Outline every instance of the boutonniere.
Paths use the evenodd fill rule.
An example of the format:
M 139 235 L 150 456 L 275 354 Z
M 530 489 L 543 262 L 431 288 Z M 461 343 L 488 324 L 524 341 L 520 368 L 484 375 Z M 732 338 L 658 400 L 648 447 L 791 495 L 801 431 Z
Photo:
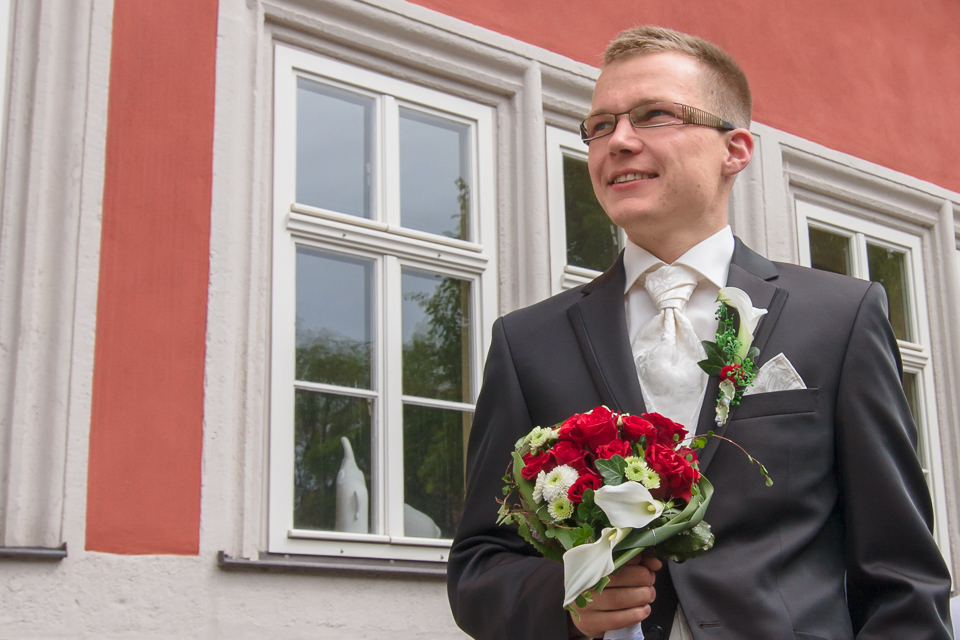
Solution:
M 697 364 L 709 375 L 720 377 L 719 394 L 716 409 L 716 424 L 721 427 L 727 420 L 730 408 L 738 405 L 745 391 L 753 382 L 756 376 L 755 363 L 759 350 L 752 345 L 755 331 L 761 317 L 766 314 L 767 310 L 753 307 L 752 302 L 744 291 L 735 287 L 724 287 L 719 290 L 718 299 L 720 306 L 717 312 L 718 326 L 715 342 L 705 341 L 701 342 L 708 357 Z M 734 309 L 740 317 L 739 332 L 734 329 Z

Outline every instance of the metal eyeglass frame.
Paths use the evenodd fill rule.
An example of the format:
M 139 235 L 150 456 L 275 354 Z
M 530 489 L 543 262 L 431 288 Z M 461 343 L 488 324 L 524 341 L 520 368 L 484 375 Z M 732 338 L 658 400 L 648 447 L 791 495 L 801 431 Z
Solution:
M 626 112 L 614 114 L 595 114 L 583 120 L 580 124 L 580 133 L 582 141 L 586 144 L 593 140 L 612 134 L 619 122 L 620 116 L 627 115 L 631 125 L 635 128 L 651 128 L 667 126 L 692 125 L 703 126 L 725 131 L 733 130 L 738 128 L 735 124 L 703 110 L 685 104 L 660 101 L 640 105 Z M 639 118 L 634 118 L 634 114 L 645 113 L 657 105 L 670 105 L 678 109 L 681 121 L 650 124 L 636 124 Z M 600 116 L 614 116 L 614 125 L 602 133 L 591 137 L 587 133 L 587 121 Z

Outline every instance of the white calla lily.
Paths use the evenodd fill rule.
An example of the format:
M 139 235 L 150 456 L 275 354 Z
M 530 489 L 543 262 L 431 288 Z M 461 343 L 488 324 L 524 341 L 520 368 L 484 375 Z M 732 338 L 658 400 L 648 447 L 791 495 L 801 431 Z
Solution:
M 766 314 L 768 310 L 753 307 L 751 299 L 747 293 L 737 287 L 724 287 L 719 290 L 718 300 L 736 309 L 740 318 L 738 336 L 741 346 L 738 355 L 742 360 L 746 358 L 753 341 L 754 334 L 761 317 Z
M 574 602 L 583 592 L 592 587 L 602 578 L 612 573 L 615 568 L 612 554 L 614 547 L 632 530 L 629 528 L 604 528 L 598 540 L 594 543 L 579 545 L 568 550 L 563 554 L 565 595 L 563 605 L 567 606 Z
M 618 527 L 640 528 L 645 526 L 660 516 L 663 510 L 663 503 L 653 498 L 648 489 L 638 482 L 629 481 L 616 486 L 606 485 L 595 491 L 594 497 L 596 505 L 602 509 L 613 526 Z

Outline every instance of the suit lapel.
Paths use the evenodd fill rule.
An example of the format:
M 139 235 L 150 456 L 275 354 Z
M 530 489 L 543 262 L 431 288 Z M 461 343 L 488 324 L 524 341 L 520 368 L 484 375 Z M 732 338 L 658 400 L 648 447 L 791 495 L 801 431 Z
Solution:
M 756 361 L 762 362 L 764 354 L 764 347 L 778 320 L 788 293 L 771 282 L 777 279 L 778 273 L 774 264 L 748 248 L 737 238 L 728 278 L 727 286 L 740 288 L 749 295 L 753 305 L 758 308 L 765 308 L 769 311 L 760 321 L 755 335 L 754 344 L 761 352 Z M 736 408 L 732 409 L 726 423 L 718 428 L 715 422 L 715 413 L 719 390 L 719 378 L 710 376 L 698 422 L 696 434 L 704 434 L 711 430 L 718 435 L 723 435 L 729 422 L 735 416 Z M 720 442 L 718 438 L 710 438 L 699 456 L 701 472 L 707 468 Z
M 606 404 L 617 411 L 638 414 L 645 411 L 641 392 L 627 332 L 624 303 L 625 274 L 622 254 L 612 268 L 583 288 L 584 297 L 568 309 L 568 316 L 579 343 L 582 354 L 598 391 Z

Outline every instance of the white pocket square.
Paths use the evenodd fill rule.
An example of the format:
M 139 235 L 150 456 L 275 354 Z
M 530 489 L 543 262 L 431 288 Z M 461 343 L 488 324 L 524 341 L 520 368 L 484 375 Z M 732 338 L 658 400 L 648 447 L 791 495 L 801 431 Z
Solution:
M 796 370 L 784 354 L 780 353 L 762 366 L 759 370 L 753 384 L 744 391 L 744 396 L 760 393 L 789 390 L 806 389 L 806 385 Z

